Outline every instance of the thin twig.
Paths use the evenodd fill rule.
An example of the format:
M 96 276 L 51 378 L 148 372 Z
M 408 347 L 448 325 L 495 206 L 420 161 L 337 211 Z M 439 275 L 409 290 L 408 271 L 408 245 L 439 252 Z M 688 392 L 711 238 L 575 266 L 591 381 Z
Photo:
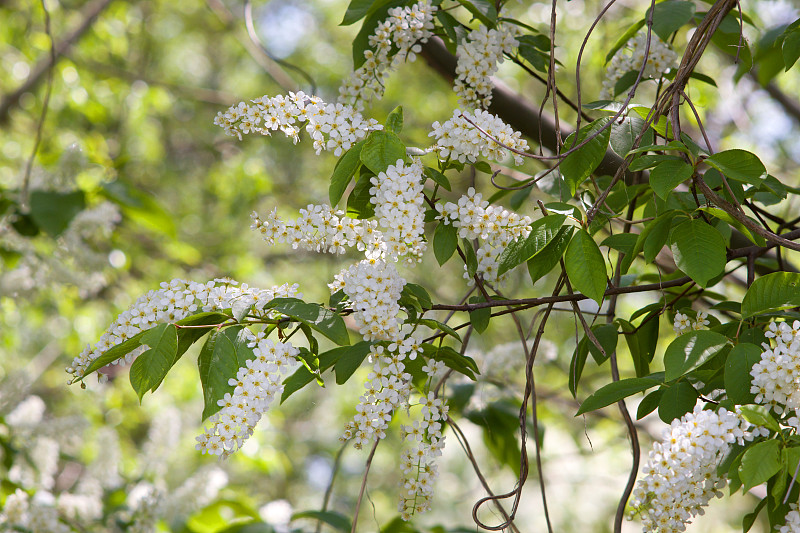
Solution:
M 373 458 L 381 438 L 376 438 L 365 464 L 365 470 L 363 476 L 358 498 L 356 503 L 351 531 L 351 533 L 356 533 L 358 517 L 366 486 L 369 472 Z

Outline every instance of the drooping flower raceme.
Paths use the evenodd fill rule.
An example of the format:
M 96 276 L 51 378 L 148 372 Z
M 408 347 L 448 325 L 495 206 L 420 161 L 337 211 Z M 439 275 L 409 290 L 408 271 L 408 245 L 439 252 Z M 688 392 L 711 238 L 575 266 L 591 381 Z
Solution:
M 241 102 L 224 112 L 219 112 L 214 123 L 223 128 L 226 134 L 237 137 L 241 140 L 242 134 L 257 133 L 270 136 L 273 131 L 280 130 L 288 137 L 298 141 L 301 128 L 305 123 L 305 129 L 312 139 L 317 154 L 324 150 L 332 150 L 337 157 L 366 136 L 369 131 L 383 129 L 374 119 L 365 120 L 360 113 L 347 104 L 327 104 L 318 97 L 306 95 L 302 92 L 290 93 L 286 96 L 280 95 L 271 98 L 266 96 L 255 99 L 251 103 Z
M 389 166 L 386 171 L 370 179 L 373 186 L 370 190 L 371 203 L 375 204 L 375 216 L 383 229 L 383 236 L 386 253 L 390 258 L 408 257 L 409 262 L 419 261 L 427 246 L 424 240 L 423 170 L 418 161 L 406 166 L 401 159 L 394 165 Z
M 469 188 L 467 194 L 461 197 L 457 204 L 450 202 L 445 204 L 437 203 L 436 208 L 440 214 L 438 218 L 459 228 L 459 237 L 469 239 L 481 239 L 483 243 L 476 252 L 478 263 L 477 273 L 481 274 L 487 281 L 494 282 L 499 281 L 498 259 L 503 250 L 514 240 L 527 237 L 531 230 L 531 219 L 526 216 L 520 217 L 517 213 L 511 212 L 498 206 L 490 206 L 474 188 Z M 465 272 L 464 278 L 469 279 L 469 274 Z
M 790 504 L 791 509 L 786 516 L 786 524 L 778 528 L 776 525 L 776 530 L 778 530 L 778 533 L 797 533 L 800 529 L 800 512 L 798 512 L 798 504 L 794 503 Z
M 756 395 L 755 401 L 762 404 L 769 405 L 779 414 L 787 410 L 795 410 L 800 408 L 800 321 L 794 321 L 791 325 L 787 322 L 776 323 L 772 322 L 768 327 L 768 331 L 764 334 L 769 338 L 774 339 L 774 347 L 763 344 L 764 350 L 761 356 L 761 360 L 753 365 L 750 373 L 753 378 L 751 384 L 751 392 Z
M 393 264 L 380 259 L 365 259 L 338 273 L 329 287 L 332 293 L 342 290 L 351 302 L 354 312 L 353 316 L 359 329 L 365 340 L 386 340 L 393 341 L 399 338 L 402 321 L 398 316 L 400 309 L 398 301 L 406 281 L 398 273 Z
M 716 469 L 720 460 L 734 443 L 742 443 L 751 436 L 746 432 L 750 424 L 739 415 L 722 408 L 717 412 L 696 406 L 693 412 L 685 415 L 679 420 L 674 420 L 669 428 L 665 429 L 662 440 L 655 443 L 642 470 L 644 476 L 640 479 L 634 492 L 631 504 L 639 514 L 644 524 L 643 531 L 653 533 L 682 532 L 694 516 L 703 513 L 703 509 L 713 497 L 722 497 L 721 489 L 726 485 L 726 479 L 717 477 Z
M 633 71 L 638 72 L 642 67 L 647 41 L 647 34 L 640 33 L 628 41 L 625 46 L 615 54 L 610 63 L 603 81 L 600 97 L 604 99 L 613 99 L 616 93 L 615 88 L 618 81 L 627 73 Z M 644 78 L 661 79 L 665 73 L 674 68 L 678 55 L 653 32 L 650 36 L 650 44 L 645 68 L 643 74 Z
M 469 109 L 481 109 L 486 108 L 491 104 L 493 86 L 490 77 L 498 70 L 498 64 L 503 62 L 503 54 L 512 52 L 519 44 L 515 37 L 515 28 L 511 26 L 500 26 L 496 29 L 488 29 L 483 24 L 468 34 L 467 39 L 461 42 L 456 48 L 457 64 L 456 70 L 457 78 L 455 82 L 454 89 L 459 96 L 459 104 L 463 107 Z
M 405 61 L 414 61 L 421 48 L 420 43 L 425 43 L 433 34 L 433 17 L 437 9 L 426 0 L 409 7 L 396 7 L 389 10 L 389 18 L 379 23 L 373 34 L 369 38 L 369 49 L 364 52 L 365 62 L 355 70 L 339 89 L 339 102 L 354 106 L 358 109 L 363 109 L 365 103 L 374 97 L 381 98 L 384 91 L 386 73 L 392 70 Z
M 521 138 L 521 133 L 515 131 L 496 116 L 486 111 L 476 110 L 474 114 L 467 111 L 456 110 L 451 118 L 443 124 L 435 121 L 432 126 L 433 130 L 428 136 L 435 138 L 440 158 L 452 158 L 462 162 L 474 162 L 481 156 L 498 161 L 505 159 L 510 153 L 517 165 L 521 165 L 524 161 L 523 156 L 508 150 L 496 142 L 488 138 L 483 132 L 498 140 L 504 145 L 518 151 L 523 152 L 528 150 L 527 141 Z
M 270 407 L 276 396 L 280 397 L 283 391 L 282 379 L 295 368 L 299 351 L 290 343 L 275 342 L 269 339 L 257 339 L 253 334 L 251 343 L 255 357 L 246 361 L 245 366 L 239 368 L 236 377 L 229 380 L 229 384 L 234 386 L 233 394 L 227 393 L 217 403 L 222 409 L 207 420 L 213 425 L 196 438 L 198 442 L 195 448 L 202 452 L 226 457 L 238 450 L 253 433 L 256 425 L 263 415 Z
M 158 324 L 165 323 L 173 323 L 186 317 L 195 312 L 223 310 L 235 307 L 261 309 L 271 300 L 278 297 L 300 297 L 297 284 L 292 285 L 286 284 L 268 289 L 256 289 L 226 278 L 202 283 L 177 279 L 161 284 L 161 289 L 150 291 L 136 300 L 131 307 L 119 315 L 94 346 L 88 346 L 73 361 L 67 372 L 74 375 L 76 380 L 83 377 L 85 370 L 91 362 L 112 347 Z M 146 350 L 147 346 L 140 346 L 111 364 L 129 363 Z

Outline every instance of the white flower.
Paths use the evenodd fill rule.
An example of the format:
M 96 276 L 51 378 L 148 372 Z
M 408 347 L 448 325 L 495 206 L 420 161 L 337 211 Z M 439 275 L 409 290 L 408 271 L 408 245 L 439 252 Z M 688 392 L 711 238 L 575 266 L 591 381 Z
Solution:
M 642 67 L 647 39 L 646 33 L 639 33 L 628 41 L 625 46 L 616 53 L 611 62 L 604 78 L 600 95 L 600 99 L 613 99 L 615 95 L 615 87 L 618 81 L 627 73 L 631 71 L 639 71 Z M 644 78 L 661 79 L 665 73 L 674 68 L 678 55 L 655 34 L 651 32 L 647 61 L 643 74 Z
M 442 124 L 434 122 L 429 136 L 436 138 L 436 147 L 441 159 L 452 158 L 462 162 L 474 162 L 480 157 L 485 157 L 499 162 L 510 154 L 503 146 L 488 138 L 486 133 L 506 146 L 518 151 L 524 152 L 528 150 L 528 142 L 521 138 L 521 133 L 513 130 L 498 117 L 488 112 L 478 109 L 473 114 L 467 111 L 455 110 L 452 118 Z M 517 165 L 521 165 L 524 160 L 521 155 L 511 152 L 512 157 Z M 482 132 L 474 126 L 479 126 Z
M 751 384 L 751 392 L 756 395 L 755 401 L 762 404 L 769 405 L 779 414 L 787 410 L 795 410 L 800 408 L 800 321 L 794 321 L 791 327 L 787 322 L 771 323 L 765 335 L 773 339 L 774 347 L 765 344 L 760 361 L 753 365 L 750 373 L 753 378 Z
M 497 70 L 498 64 L 503 62 L 503 54 L 512 52 L 520 44 L 515 38 L 516 31 L 513 26 L 500 26 L 496 29 L 489 29 L 485 26 L 481 25 L 468 35 L 467 39 L 461 42 L 456 48 L 457 64 L 456 71 L 457 77 L 454 87 L 459 96 L 459 103 L 463 108 L 474 109 L 486 108 L 491 104 L 493 86 L 490 78 Z

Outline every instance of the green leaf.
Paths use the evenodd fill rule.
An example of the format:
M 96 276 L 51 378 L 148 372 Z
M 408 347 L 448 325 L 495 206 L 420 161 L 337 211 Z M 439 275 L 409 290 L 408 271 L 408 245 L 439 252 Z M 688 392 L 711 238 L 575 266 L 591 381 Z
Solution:
M 453 337 L 461 343 L 461 338 L 456 331 L 456 330 L 444 323 L 431 319 L 419 319 L 418 322 L 419 324 L 435 330 L 437 329 Z
M 748 533 L 754 524 L 756 520 L 762 509 L 766 506 L 768 498 L 765 497 L 759 502 L 754 510 L 750 513 L 744 516 L 742 523 L 742 533 Z
M 362 163 L 369 169 L 376 174 L 386 171 L 389 166 L 394 165 L 400 160 L 405 160 L 406 155 L 406 151 L 405 147 L 396 134 L 390 131 L 382 130 L 377 130 L 371 132 L 365 141 L 360 156 Z
M 662 421 L 668 424 L 693 410 L 698 398 L 698 394 L 692 385 L 685 381 L 681 381 L 672 385 L 665 389 L 658 405 L 658 414 Z
M 670 235 L 671 247 L 677 266 L 703 288 L 707 287 L 709 281 L 721 274 L 727 261 L 726 256 L 726 243 L 721 234 L 713 227 L 701 220 L 689 220 L 675 226 Z
M 434 254 L 438 263 L 443 266 L 450 258 L 456 250 L 458 243 L 458 229 L 453 225 L 440 222 L 434 231 L 433 244 Z
M 632 161 L 629 167 L 630 171 L 637 171 L 647 169 L 667 161 L 678 161 L 683 162 L 683 160 L 677 156 L 674 155 L 659 154 L 655 155 L 643 155 L 636 158 Z
M 67 193 L 35 190 L 30 193 L 30 215 L 37 226 L 55 238 L 66 230 L 73 218 L 85 208 L 85 197 L 83 191 L 75 191 Z
M 414 297 L 419 303 L 422 309 L 429 310 L 432 306 L 432 301 L 430 296 L 426 289 L 420 285 L 412 283 L 406 283 L 402 291 L 403 294 L 408 294 Z
M 753 403 L 755 397 L 750 391 L 752 378 L 750 374 L 753 365 L 761 360 L 762 349 L 757 345 L 746 343 L 741 343 L 733 347 L 726 360 L 724 374 L 724 382 L 728 398 L 740 405 Z
M 308 518 L 317 520 L 329 525 L 335 529 L 346 533 L 350 531 L 352 527 L 350 520 L 342 514 L 330 511 L 322 511 L 311 510 L 295 513 L 291 517 L 292 521 L 303 518 Z
M 354 66 L 354 70 L 359 68 L 365 62 L 364 51 L 369 48 L 369 38 L 374 32 L 379 23 L 387 19 L 388 15 L 388 10 L 393 7 L 401 6 L 405 4 L 405 0 L 390 0 L 387 2 L 384 0 L 380 0 L 368 10 L 366 17 L 357 36 L 353 39 L 352 50 Z
M 766 176 L 767 172 L 765 167 L 758 157 L 750 152 L 739 149 L 734 149 L 716 153 L 704 160 L 705 162 L 729 178 L 756 186 L 760 186 Z
M 374 205 L 371 201 L 370 189 L 372 188 L 371 179 L 374 175 L 370 170 L 365 171 L 362 167 L 362 172 L 348 198 L 347 203 L 347 216 L 359 219 L 366 219 L 374 216 Z
M 791 308 L 800 306 L 800 273 L 776 272 L 761 277 L 755 280 L 747 291 L 742 302 L 742 318 L 746 319 L 759 314 Z
M 507 400 L 500 400 L 489 404 L 483 409 L 479 411 L 473 411 L 466 413 L 466 418 L 483 429 L 483 436 L 485 447 L 500 464 L 509 467 L 516 475 L 519 471 L 521 455 L 518 436 L 519 426 L 519 408 Z
M 451 192 L 451 186 L 447 177 L 443 174 L 437 170 L 431 167 L 425 167 L 424 172 L 427 178 L 432 180 L 435 183 L 447 190 Z
M 606 263 L 595 241 L 585 230 L 581 228 L 572 239 L 567 249 L 564 257 L 567 274 L 575 289 L 601 305 L 607 285 Z
M 87 376 L 93 372 L 123 357 L 141 345 L 141 339 L 148 330 L 137 333 L 132 337 L 112 347 L 91 362 L 84 372 L 84 376 Z
M 591 395 L 582 404 L 575 416 L 605 407 L 625 398 L 653 387 L 661 384 L 662 380 L 652 377 L 645 377 L 643 378 L 630 378 L 621 380 L 607 384 Z
M 606 360 L 615 352 L 617 347 L 619 334 L 616 326 L 612 324 L 603 324 L 591 328 L 595 337 L 605 352 L 604 355 L 591 340 L 587 338 L 587 346 L 589 351 L 592 355 L 598 365 L 602 364 Z
M 689 1 L 670 0 L 655 5 L 653 15 L 653 32 L 657 34 L 663 41 L 667 41 L 672 33 L 676 31 L 691 20 L 695 13 L 695 6 L 693 2 Z M 649 17 L 649 9 L 648 12 L 645 18 Z
M 665 381 L 671 381 L 680 377 L 700 366 L 707 361 L 718 354 L 729 342 L 728 337 L 709 330 L 700 330 L 685 333 L 673 340 L 667 348 L 664 355 Z
M 785 71 L 788 71 L 797 61 L 800 56 L 800 29 L 796 29 L 785 34 L 782 45 L 782 55 L 784 62 Z
M 150 390 L 154 391 L 163 380 L 170 369 L 176 356 L 178 344 L 177 339 L 177 327 L 173 324 L 160 324 L 145 332 L 141 339 L 141 344 L 146 344 L 150 348 L 134 361 L 130 369 L 130 382 L 140 401 L 145 393 Z
M 227 382 L 231 379 L 236 378 L 239 369 L 245 365 L 247 361 L 255 357 L 252 349 L 247 346 L 248 340 L 244 332 L 244 326 L 232 326 L 219 331 L 214 331 L 202 347 L 197 363 L 204 396 L 204 407 L 201 419 L 205 420 L 222 409 L 217 402 L 223 398 L 226 393 L 232 393 L 235 387 Z
M 306 324 L 339 345 L 350 345 L 349 336 L 343 319 L 337 314 L 316 303 L 307 303 L 295 298 L 275 298 L 264 309 L 270 308 Z
M 470 321 L 473 327 L 477 333 L 483 333 L 488 327 L 491 317 L 491 307 L 486 307 L 469 311 Z M 474 296 L 470 298 L 469 303 L 482 303 L 486 300 L 481 296 Z
M 343 195 L 345 190 L 361 164 L 360 155 L 365 141 L 360 141 L 353 146 L 341 156 L 336 165 L 332 175 L 329 190 L 329 196 L 332 207 L 339 202 Z
M 659 164 L 650 172 L 650 185 L 653 190 L 660 198 L 665 199 L 673 189 L 691 177 L 693 173 L 693 167 L 682 161 L 669 160 Z
M 637 377 L 643 377 L 649 374 L 649 366 L 653 359 L 658 344 L 659 316 L 657 313 L 654 317 L 643 323 L 639 326 L 638 331 L 629 321 L 619 320 L 625 334 L 624 336 L 633 360 Z
M 459 3 L 473 14 L 475 18 L 479 19 L 484 24 L 490 28 L 494 28 L 497 18 L 497 10 L 494 3 L 488 0 L 460 0 Z
M 403 106 L 398 106 L 388 115 L 385 126 L 387 130 L 396 134 L 399 134 L 402 130 L 404 122 L 403 113 Z
M 351 0 L 342 21 L 339 25 L 344 26 L 350 25 L 365 17 L 369 11 L 373 3 L 373 0 Z
M 615 122 L 611 125 L 610 144 L 614 152 L 624 158 L 632 148 L 636 139 L 640 134 L 642 130 L 646 130 L 640 142 L 642 145 L 651 145 L 653 142 L 653 130 L 646 126 L 646 122 L 638 116 L 631 116 L 623 119 L 621 123 Z
M 555 214 L 544 217 L 531 223 L 531 231 L 527 238 L 514 240 L 505 248 L 498 258 L 499 268 L 498 275 L 502 275 L 509 270 L 536 256 L 541 251 L 555 238 L 566 220 L 566 215 Z
M 545 50 L 540 49 L 537 37 L 544 37 L 540 35 L 536 36 L 532 35 L 522 35 L 517 38 L 519 44 L 518 51 L 520 56 L 528 62 L 536 70 L 542 72 L 546 72 L 549 65 L 549 47 Z
M 610 134 L 610 128 L 606 128 L 603 132 L 595 136 L 588 143 L 564 158 L 559 168 L 570 189 L 570 195 L 574 195 L 580 185 L 597 167 L 604 157 L 609 144 Z M 595 121 L 581 129 L 578 133 L 576 146 L 608 124 L 610 117 L 605 117 Z M 573 146 L 574 132 L 565 141 L 564 148 L 568 149 Z
M 476 375 L 480 374 L 477 364 L 471 357 L 461 354 L 449 346 L 441 346 L 437 347 L 429 343 L 425 343 L 421 345 L 424 356 L 442 362 L 448 367 L 466 376 L 475 382 Z
M 725 222 L 734 227 L 742 233 L 752 242 L 758 246 L 766 246 L 766 241 L 762 236 L 753 233 L 743 224 L 734 218 L 727 212 L 717 208 L 705 206 L 701 206 L 699 209 Z M 754 220 L 753 222 L 757 224 Z
M 336 360 L 334 367 L 336 378 L 336 383 L 340 385 L 345 383 L 361 365 L 363 361 L 370 352 L 371 346 L 371 342 L 362 341 L 351 346 L 339 348 L 335 356 Z
M 639 420 L 656 410 L 659 406 L 662 397 L 666 389 L 660 388 L 645 396 L 640 403 L 637 409 L 637 420 Z
M 665 246 L 669 237 L 670 232 L 672 228 L 672 224 L 676 213 L 673 211 L 657 218 L 652 224 L 648 235 L 645 237 L 642 249 L 645 261 L 648 264 L 653 262 L 658 254 Z
M 527 261 L 528 271 L 533 284 L 553 269 L 559 262 L 571 241 L 574 227 L 562 227 L 554 238 L 533 258 Z
M 767 481 L 780 470 L 781 466 L 780 457 L 780 443 L 776 440 L 767 440 L 755 444 L 748 448 L 743 455 L 739 469 L 739 475 L 742 482 L 745 492 L 758 485 Z
M 478 266 L 478 262 L 476 254 L 472 244 L 467 238 L 462 239 L 462 244 L 463 250 L 466 260 L 467 272 L 469 277 L 473 277 L 477 271 Z
M 588 355 L 588 347 L 587 345 L 590 341 L 584 336 L 578 343 L 574 352 L 570 363 L 569 372 L 568 387 L 574 398 L 577 398 L 577 390 Z
M 290 396 L 295 392 L 299 391 L 309 383 L 315 380 L 315 376 L 309 369 L 304 366 L 300 366 L 294 373 L 283 381 L 284 388 L 281 397 L 281 405 Z
M 761 426 L 776 432 L 782 431 L 779 424 L 772 415 L 769 408 L 759 405 L 745 405 L 741 407 L 741 415 L 749 422 L 756 425 Z

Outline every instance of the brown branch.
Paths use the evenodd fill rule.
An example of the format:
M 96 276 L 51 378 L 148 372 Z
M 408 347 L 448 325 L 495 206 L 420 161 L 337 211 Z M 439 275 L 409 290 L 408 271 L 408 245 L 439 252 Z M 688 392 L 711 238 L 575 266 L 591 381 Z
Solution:
M 16 106 L 23 94 L 33 91 L 60 57 L 66 53 L 91 27 L 94 21 L 109 4 L 112 0 L 95 0 L 86 5 L 82 12 L 82 21 L 77 27 L 54 46 L 54 54 L 49 53 L 33 67 L 27 79 L 20 87 L 3 97 L 0 101 L 0 124 L 5 124 L 9 118 L 10 109 Z

